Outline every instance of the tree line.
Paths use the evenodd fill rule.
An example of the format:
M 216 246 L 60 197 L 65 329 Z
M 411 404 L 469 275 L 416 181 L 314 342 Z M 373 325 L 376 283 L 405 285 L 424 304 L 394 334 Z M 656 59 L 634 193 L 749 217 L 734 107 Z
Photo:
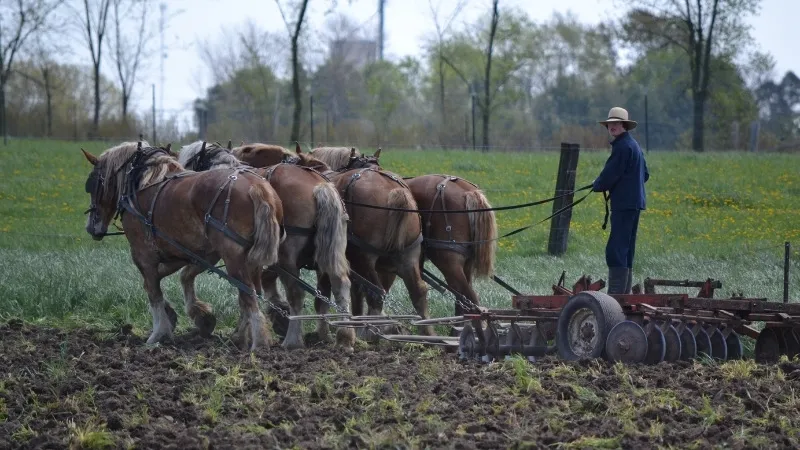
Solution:
M 585 147 L 607 147 L 607 136 L 597 123 L 614 104 L 626 107 L 641 126 L 635 131 L 641 143 L 652 149 L 748 149 L 755 141 L 761 149 L 795 149 L 798 145 L 800 81 L 794 73 L 775 74 L 775 60 L 754 43 L 745 19 L 758 12 L 759 0 L 688 0 L 684 2 L 629 0 L 614 6 L 625 12 L 616 19 L 596 25 L 582 23 L 570 14 L 554 14 L 548 21 L 536 23 L 521 11 L 493 0 L 481 17 L 470 23 L 459 18 L 467 0 L 444 12 L 435 0 L 429 0 L 431 29 L 421 56 L 392 61 L 381 58 L 376 34 L 345 16 L 331 12 L 322 29 L 313 29 L 306 23 L 313 8 L 336 8 L 334 3 L 318 0 L 276 0 L 286 29 L 249 21 L 199 45 L 200 59 L 213 80 L 204 97 L 195 100 L 195 130 L 180 134 L 173 123 L 159 125 L 173 131 L 158 133 L 179 139 L 206 138 L 288 143 L 295 141 L 365 146 L 528 149 L 558 146 L 561 141 L 576 142 Z M 128 110 L 129 100 L 153 47 L 147 12 L 154 8 L 147 0 L 14 0 L 3 7 L 17 13 L 17 22 L 0 21 L 0 87 L 5 99 L 8 125 L 12 135 L 76 138 L 102 136 L 128 138 L 149 127 L 150 115 Z M 57 22 L 83 38 L 88 65 L 68 64 L 59 60 L 59 41 L 47 38 L 57 26 Z M 116 70 L 103 71 L 107 63 Z M 15 22 L 18 39 L 13 41 Z

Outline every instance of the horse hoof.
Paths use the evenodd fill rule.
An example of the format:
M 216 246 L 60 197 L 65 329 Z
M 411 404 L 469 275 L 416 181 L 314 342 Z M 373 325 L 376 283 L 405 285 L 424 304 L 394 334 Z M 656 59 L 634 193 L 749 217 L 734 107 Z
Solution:
M 305 344 L 301 341 L 289 342 L 288 340 L 284 340 L 282 347 L 286 350 L 296 350 L 305 348 Z
M 195 323 L 198 329 L 201 336 L 205 338 L 210 338 L 216 326 L 217 321 L 215 316 L 212 314 L 205 314 L 199 317 L 198 317 Z

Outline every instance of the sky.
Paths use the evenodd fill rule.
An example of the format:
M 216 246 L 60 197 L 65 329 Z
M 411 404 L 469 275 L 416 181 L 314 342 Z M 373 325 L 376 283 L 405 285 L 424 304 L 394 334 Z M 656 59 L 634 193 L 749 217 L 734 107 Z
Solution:
M 164 64 L 163 105 L 161 90 L 158 51 L 153 52 L 149 64 L 152 69 L 143 73 L 134 93 L 136 110 L 150 109 L 152 101 L 151 85 L 156 84 L 156 100 L 166 116 L 180 114 L 185 126 L 191 124 L 193 100 L 204 95 L 211 81 L 210 76 L 204 76 L 204 65 L 198 49 L 198 41 L 205 39 L 213 40 L 221 36 L 224 30 L 234 30 L 249 19 L 274 32 L 286 32 L 275 0 L 161 0 L 166 6 L 167 25 L 164 36 L 166 58 Z M 424 39 L 435 31 L 429 4 L 438 5 L 440 17 L 444 18 L 451 14 L 458 0 L 387 0 L 385 15 L 385 59 L 396 60 L 408 55 L 421 56 Z M 800 15 L 800 0 L 762 0 L 759 15 L 750 19 L 753 37 L 760 50 L 770 52 L 776 60 L 776 75 L 780 77 L 788 70 L 800 71 L 800 54 L 793 43 L 795 34 L 794 22 Z M 582 22 L 595 24 L 625 14 L 614 0 L 500 0 L 500 8 L 515 7 L 527 13 L 535 23 L 549 20 L 555 12 L 572 13 Z M 367 30 L 377 30 L 377 0 L 338 0 L 337 12 L 345 13 Z M 454 22 L 456 26 L 472 21 L 491 10 L 491 0 L 470 0 Z M 325 10 L 332 4 L 332 0 L 310 0 L 309 24 L 317 29 L 324 27 L 326 19 Z M 154 44 L 159 45 L 158 36 Z

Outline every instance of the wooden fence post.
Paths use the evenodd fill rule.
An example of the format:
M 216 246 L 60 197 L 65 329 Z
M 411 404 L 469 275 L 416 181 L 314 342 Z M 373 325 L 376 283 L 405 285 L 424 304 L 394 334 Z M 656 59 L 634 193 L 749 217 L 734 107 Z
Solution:
M 576 172 L 580 149 L 579 144 L 561 143 L 561 152 L 556 183 L 555 196 L 561 195 L 575 190 Z M 557 256 L 564 254 L 567 249 L 568 237 L 572 211 L 573 210 L 569 209 L 556 216 L 551 219 L 551 226 L 548 245 L 548 254 Z M 574 195 L 570 194 L 555 200 L 553 204 L 553 213 L 566 206 L 572 203 Z

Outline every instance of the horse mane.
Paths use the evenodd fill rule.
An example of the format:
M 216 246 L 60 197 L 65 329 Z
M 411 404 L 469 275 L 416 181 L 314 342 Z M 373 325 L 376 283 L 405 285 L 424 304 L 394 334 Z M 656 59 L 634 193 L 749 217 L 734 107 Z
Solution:
M 236 158 L 240 158 L 245 149 L 249 148 L 253 151 L 260 150 L 268 151 L 271 150 L 275 151 L 279 151 L 289 156 L 293 156 L 295 154 L 284 147 L 278 145 L 258 143 L 252 143 L 234 147 L 231 151 Z
M 206 142 L 206 152 L 214 152 L 211 166 L 209 170 L 220 168 L 234 168 L 241 165 L 241 161 L 233 154 L 228 152 L 226 148 L 217 142 Z M 204 140 L 199 140 L 181 147 L 178 160 L 182 166 L 186 167 L 187 163 L 202 150 Z
M 320 147 L 311 151 L 310 154 L 319 160 L 325 163 L 333 170 L 338 170 L 347 166 L 350 160 L 351 152 L 351 148 L 345 147 Z M 360 152 L 356 150 L 355 155 L 356 157 L 361 156 Z
M 318 158 L 314 155 L 306 153 L 302 153 L 293 155 L 293 158 L 297 158 L 298 160 L 296 164 L 297 165 L 311 168 L 320 172 L 325 172 L 331 170 L 331 166 L 324 161 Z
M 116 146 L 106 150 L 97 158 L 103 164 L 104 178 L 109 181 L 104 188 L 106 192 L 111 186 L 115 187 L 117 194 L 124 191 L 126 176 L 119 176 L 120 170 L 130 159 L 133 154 L 138 150 L 139 142 L 124 142 Z M 160 153 L 155 155 L 148 160 L 148 166 L 141 175 L 141 179 L 137 188 L 138 189 L 150 184 L 157 183 L 165 179 L 168 173 L 176 170 L 180 171 L 183 170 L 183 166 L 171 156 L 165 153 Z M 141 141 L 141 148 L 151 147 L 147 141 Z

